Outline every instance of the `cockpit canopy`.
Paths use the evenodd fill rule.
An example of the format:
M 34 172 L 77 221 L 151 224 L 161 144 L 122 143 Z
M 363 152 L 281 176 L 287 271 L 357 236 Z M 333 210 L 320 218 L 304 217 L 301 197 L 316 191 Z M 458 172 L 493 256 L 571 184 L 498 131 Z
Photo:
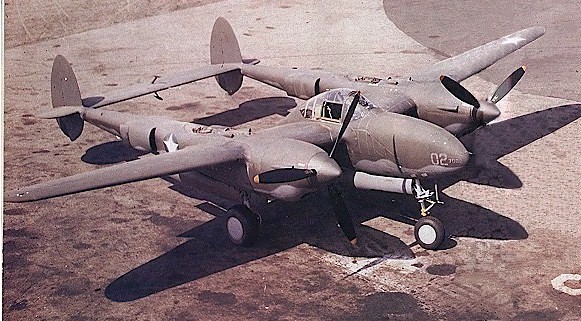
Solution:
M 303 116 L 308 119 L 318 120 L 319 119 L 330 121 L 340 122 L 350 106 L 357 91 L 346 88 L 340 88 L 327 91 L 320 94 L 309 99 L 300 111 Z M 355 110 L 352 120 L 357 120 L 372 112 L 373 109 L 378 108 L 361 94 L 359 102 Z

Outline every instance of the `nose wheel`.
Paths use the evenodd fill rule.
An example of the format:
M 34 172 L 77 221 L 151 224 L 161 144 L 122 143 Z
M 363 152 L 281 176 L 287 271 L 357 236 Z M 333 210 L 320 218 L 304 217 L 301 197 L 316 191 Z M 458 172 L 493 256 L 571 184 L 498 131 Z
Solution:
M 430 216 L 430 210 L 437 204 L 444 204 L 439 199 L 437 185 L 434 186 L 435 193 L 425 189 L 420 185 L 419 180 L 416 180 L 414 184 L 414 194 L 421 207 L 420 213 L 421 217 L 416 223 L 414 229 L 414 235 L 417 242 L 422 248 L 433 250 L 438 248 L 443 242 L 445 238 L 445 229 L 443 223 L 438 219 L 436 217 Z
M 259 235 L 259 231 L 260 219 L 258 215 L 246 206 L 241 204 L 231 207 L 227 212 L 227 216 L 226 229 L 230 239 L 235 244 L 241 246 L 250 246 L 255 243 Z
M 444 240 L 445 236 L 445 231 L 444 226 L 438 218 L 430 216 L 426 216 L 419 219 L 415 225 L 414 230 L 414 235 L 417 242 L 421 247 L 426 249 L 433 250 L 437 248 L 441 245 Z

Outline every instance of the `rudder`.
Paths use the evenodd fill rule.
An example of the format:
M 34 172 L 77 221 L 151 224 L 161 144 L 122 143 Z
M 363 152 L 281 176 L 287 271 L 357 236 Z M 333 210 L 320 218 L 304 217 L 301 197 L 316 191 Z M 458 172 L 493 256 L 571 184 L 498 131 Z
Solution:
M 82 106 L 81 96 L 76 77 L 70 63 L 61 55 L 57 55 L 53 63 L 51 78 L 51 96 L 53 108 L 65 106 Z M 63 133 L 73 141 L 77 139 L 81 134 L 85 123 L 78 113 L 57 118 L 57 122 Z
M 212 30 L 210 46 L 210 58 L 211 64 L 216 65 L 231 63 L 242 63 L 242 58 L 240 48 L 237 39 L 231 26 L 225 18 L 219 17 L 216 21 Z M 217 75 L 216 79 L 221 88 L 223 89 L 231 95 L 240 89 L 243 80 L 243 76 L 240 70 L 236 70 Z

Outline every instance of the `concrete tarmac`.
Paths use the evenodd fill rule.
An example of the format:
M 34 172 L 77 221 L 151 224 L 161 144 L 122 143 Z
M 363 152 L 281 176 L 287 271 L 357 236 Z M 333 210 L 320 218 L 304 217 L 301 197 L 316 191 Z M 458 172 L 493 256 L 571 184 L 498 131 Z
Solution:
M 528 64 L 527 76 L 519 84 L 519 89 L 531 93 L 581 101 L 581 91 L 579 87 L 581 80 L 581 60 L 578 53 L 581 49 L 580 24 L 578 18 L 581 14 L 581 9 L 579 1 L 528 1 L 524 0 L 510 1 L 459 1 L 448 3 L 433 1 L 392 1 L 384 0 L 385 13 L 394 24 L 408 35 L 428 48 L 432 49 L 437 56 L 442 58 L 454 55 L 485 42 L 489 39 L 508 34 L 515 30 L 533 26 L 542 26 L 546 28 L 546 33 L 542 38 L 528 46 L 527 50 L 515 53 L 497 63 L 494 68 L 485 71 L 479 76 L 498 85 L 513 70 L 524 64 Z
M 468 182 L 446 182 L 443 197 L 445 204 L 434 213 L 444 221 L 452 238 L 439 251 L 427 251 L 413 244 L 413 225 L 401 217 L 417 211 L 414 199 L 379 193 L 350 193 L 347 202 L 359 226 L 360 246 L 348 246 L 322 194 L 295 204 L 272 204 L 265 212 L 266 221 L 260 241 L 252 249 L 231 246 L 223 232 L 224 211 L 216 205 L 228 202 L 209 194 L 205 188 L 182 189 L 157 179 L 26 204 L 4 204 L 3 317 L 8 320 L 399 320 L 580 320 L 581 298 L 555 290 L 550 282 L 562 274 L 581 274 L 578 196 L 578 154 L 581 107 L 564 91 L 565 99 L 548 97 L 544 87 L 534 80 L 520 85 L 502 101 L 503 121 L 480 130 L 471 144 L 487 151 L 487 168 Z M 427 38 L 456 44 L 436 51 L 413 31 L 424 27 L 410 27 L 388 13 L 394 6 L 378 1 L 362 6 L 360 1 L 287 1 L 217 1 L 121 23 L 96 26 L 6 49 L 5 98 L 5 187 L 10 189 L 145 156 L 126 148 L 111 135 L 88 125 L 79 140 L 70 143 L 53 121 L 35 119 L 32 115 L 50 107 L 50 69 L 55 55 L 61 54 L 70 59 L 84 97 L 135 83 L 151 81 L 155 75 L 202 66 L 208 62 L 210 33 L 215 17 L 224 16 L 233 24 L 245 57 L 261 59 L 263 65 L 292 65 L 366 76 L 404 76 L 439 59 L 525 27 L 516 22 L 499 30 L 480 27 L 479 37 L 461 42 L 447 37 L 452 26 L 439 24 Z M 230 97 L 212 79 L 162 92 L 163 102 L 147 96 L 106 108 L 120 111 L 259 130 L 277 123 L 297 102 L 278 91 L 246 78 L 241 91 Z M 477 97 L 485 97 L 497 87 L 484 74 L 463 82 Z M 502 79 L 540 46 L 535 43 L 519 51 L 516 66 L 491 66 L 492 79 Z M 553 62 L 535 58 L 528 66 L 553 77 Z M 567 287 L 580 289 L 578 281 L 569 281 Z M 75 16 L 72 5 L 66 15 Z M 424 6 L 415 10 L 426 15 Z

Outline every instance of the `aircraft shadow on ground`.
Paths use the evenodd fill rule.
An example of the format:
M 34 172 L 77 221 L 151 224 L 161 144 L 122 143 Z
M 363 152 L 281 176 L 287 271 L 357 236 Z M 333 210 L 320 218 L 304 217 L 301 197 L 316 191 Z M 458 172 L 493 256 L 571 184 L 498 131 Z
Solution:
M 330 208 L 326 209 L 324 204 L 328 196 L 320 193 L 308 200 L 290 204 L 280 202 L 272 206 L 271 212 L 265 214 L 261 237 L 255 246 L 247 248 L 235 246 L 229 241 L 225 229 L 225 212 L 220 208 L 204 203 L 197 207 L 217 216 L 212 220 L 178 235 L 191 239 L 168 252 L 136 268 L 112 282 L 105 290 L 106 297 L 113 301 L 122 302 L 132 301 L 241 265 L 287 250 L 300 244 L 305 243 L 323 250 L 345 256 L 390 259 L 411 259 L 416 258 L 410 247 L 398 238 L 365 225 L 357 224 L 356 231 L 360 242 L 355 246 L 351 246 L 337 226 L 335 218 Z M 528 236 L 525 230 L 517 222 L 479 206 L 444 196 L 445 203 L 450 210 L 438 212 L 438 217 L 443 220 L 451 235 L 481 238 L 508 239 L 522 239 Z M 403 200 L 406 196 L 376 192 L 374 196 L 361 199 L 346 192 L 344 197 L 356 223 L 364 222 L 378 216 L 399 220 L 413 226 L 415 219 L 402 216 L 398 213 L 416 213 L 418 209 L 415 201 L 410 195 L 407 201 Z M 466 215 L 459 215 L 456 211 L 459 207 Z M 449 242 L 447 247 L 455 246 L 456 242 Z M 384 204 L 394 204 L 387 209 Z
M 245 248 L 231 244 L 224 229 L 225 213 L 221 208 L 205 203 L 198 207 L 215 216 L 212 220 L 179 235 L 191 239 L 168 252 L 136 268 L 113 281 L 104 292 L 108 299 L 119 302 L 134 301 L 165 290 L 292 248 L 302 243 L 306 243 L 326 251 L 347 256 L 410 259 L 416 257 L 409 247 L 398 238 L 366 226 L 356 224 L 356 231 L 360 240 L 358 246 L 351 247 L 337 225 L 331 209 L 327 207 L 328 197 L 324 192 L 296 203 L 273 202 L 263 225 L 260 239 L 253 247 Z M 481 129 L 471 144 L 485 162 L 496 163 L 497 159 L 539 139 L 576 120 L 581 116 L 580 105 L 567 105 L 552 108 L 491 125 Z M 438 207 L 433 213 L 444 222 L 448 235 L 483 239 L 514 240 L 527 239 L 528 233 L 518 222 L 478 205 L 453 198 L 441 192 L 440 197 L 446 204 Z M 356 223 L 361 223 L 381 215 L 413 226 L 414 222 L 419 216 L 419 205 L 412 196 L 377 192 L 347 190 L 344 197 Z M 188 189 L 174 187 L 179 193 L 198 199 L 212 201 L 211 197 Z M 443 183 L 444 188 L 462 179 L 470 180 L 473 171 Z M 499 187 L 514 188 L 514 182 L 505 185 L 501 176 Z M 454 247 L 456 242 L 448 242 L 444 247 Z M 486 144 L 486 140 L 498 142 L 494 144 Z M 475 174 L 483 175 L 482 169 Z M 481 183 L 490 183 L 484 179 Z
M 103 165 L 135 160 L 148 153 L 142 151 L 138 151 L 128 146 L 120 141 L 113 141 L 100 144 L 89 148 L 81 158 L 82 161 L 86 163 L 98 165 Z
M 306 243 L 324 250 L 347 256 L 362 257 L 379 257 L 405 259 L 410 259 L 415 257 L 410 248 L 397 238 L 372 228 L 360 225 L 356 227 L 360 242 L 356 247 L 351 246 L 338 227 L 333 212 L 322 203 L 329 197 L 320 193 L 303 201 L 295 203 L 272 202 L 268 213 L 263 212 L 263 224 L 258 242 L 253 247 L 241 247 L 231 244 L 225 230 L 225 212 L 220 208 L 203 202 L 198 207 L 217 217 L 179 235 L 191 239 L 162 255 L 136 268 L 112 282 L 105 290 L 106 297 L 113 301 L 123 302 L 136 300 L 167 289 L 199 279 L 209 275 L 287 250 L 300 244 Z M 203 199 L 205 195 L 194 193 L 195 197 Z M 362 219 L 355 210 L 356 221 Z
M 526 239 L 529 235 L 521 224 L 507 217 L 476 204 L 457 199 L 440 192 L 440 200 L 444 203 L 434 207 L 430 213 L 440 219 L 445 226 L 447 236 L 454 237 L 465 237 L 481 239 L 512 240 Z M 377 216 L 381 216 L 413 226 L 416 220 L 420 218 L 418 202 L 411 196 L 374 192 L 368 192 L 368 197 L 358 196 L 361 204 L 365 204 L 366 210 L 378 212 Z M 382 204 L 391 204 L 398 211 L 386 211 Z M 450 243 L 442 249 L 445 249 L 456 246 Z
M 268 98 L 253 99 L 240 104 L 238 108 L 229 110 L 206 117 L 194 119 L 194 123 L 208 126 L 213 125 L 220 125 L 230 127 L 236 126 L 255 120 L 276 114 L 283 116 L 286 116 L 292 108 L 296 107 L 296 103 L 294 99 L 287 97 L 266 97 Z
M 571 104 L 554 107 L 524 115 L 486 126 L 460 139 L 474 155 L 471 160 L 473 167 L 459 177 L 452 178 L 445 184 L 450 185 L 461 179 L 477 184 L 486 185 L 503 188 L 518 188 L 522 186 L 522 182 L 514 172 L 499 162 L 498 159 L 538 140 L 573 122 L 581 117 L 581 104 Z

